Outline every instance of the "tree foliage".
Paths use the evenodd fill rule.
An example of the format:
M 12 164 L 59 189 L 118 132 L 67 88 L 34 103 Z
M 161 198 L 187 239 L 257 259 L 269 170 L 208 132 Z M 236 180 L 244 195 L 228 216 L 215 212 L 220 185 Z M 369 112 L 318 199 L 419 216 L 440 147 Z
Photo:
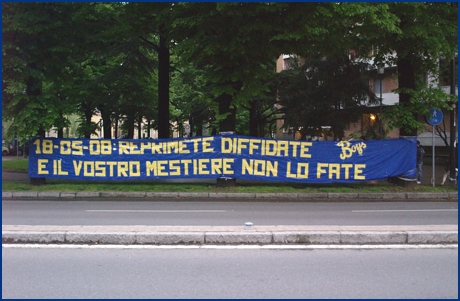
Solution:
M 439 74 L 439 59 L 444 57 L 452 60 L 457 51 L 458 39 L 458 12 L 457 3 L 437 2 L 416 2 L 395 2 L 389 4 L 389 12 L 398 18 L 396 25 L 399 30 L 393 33 L 386 33 L 376 39 L 372 39 L 372 43 L 377 51 L 373 52 L 377 64 L 396 65 L 398 70 L 398 82 L 399 104 L 391 111 L 387 113 L 387 117 L 393 127 L 399 127 L 401 136 L 415 136 L 423 124 L 417 121 L 417 116 L 426 114 L 430 107 L 447 108 L 445 104 L 447 100 L 455 101 L 455 98 L 450 98 L 447 94 L 440 91 L 426 91 L 431 88 L 417 79 L 422 75 L 428 73 Z
M 2 105 L 3 119 L 12 122 L 9 135 L 19 133 L 20 137 L 32 136 L 56 127 L 60 136 L 70 123 L 68 116 L 80 115 L 80 135 L 87 138 L 103 125 L 105 138 L 112 137 L 111 128 L 120 121 L 127 137 L 142 133 L 141 120 L 148 120 L 148 125 L 158 129 L 160 139 L 169 137 L 174 124 L 181 133 L 183 122 L 190 122 L 192 135 L 201 135 L 206 128 L 209 132 L 234 131 L 251 135 L 270 136 L 278 113 L 274 106 L 278 91 L 283 115 L 290 127 L 316 128 L 320 125 L 331 125 L 336 139 L 343 136 L 344 123 L 357 119 L 355 114 L 365 101 L 375 99 L 363 86 L 363 74 L 368 73 L 363 66 L 348 59 L 347 50 L 354 49 L 363 60 L 374 57 L 374 66 L 397 65 L 400 103 L 386 113 L 389 127 L 401 127 L 401 134 L 414 134 L 421 124 L 416 117 L 425 114 L 430 107 L 446 108 L 446 101 L 455 102 L 456 98 L 427 86 L 419 85 L 418 77 L 425 72 L 437 73 L 439 57 L 449 61 L 457 50 L 457 4 L 436 2 L 432 3 L 399 2 L 383 3 L 348 2 L 299 2 L 251 3 L 224 2 L 134 3 L 119 2 L 99 3 L 66 2 L 34 3 L 9 2 L 2 4 L 2 34 L 3 74 Z M 280 54 L 294 54 L 305 59 L 308 65 L 285 72 L 276 80 L 274 63 Z M 102 123 L 92 122 L 95 112 L 101 115 Z
M 285 126 L 292 127 L 296 130 L 300 129 L 303 135 L 317 136 L 321 126 L 329 126 L 335 139 L 343 139 L 345 126 L 349 123 L 357 121 L 361 114 L 361 108 L 369 104 L 377 104 L 377 99 L 370 89 L 364 76 L 367 64 L 350 60 L 346 51 L 342 55 L 326 57 L 318 55 L 312 55 L 300 61 L 293 59 L 291 69 L 281 72 L 281 83 L 279 89 L 279 102 L 285 121 Z

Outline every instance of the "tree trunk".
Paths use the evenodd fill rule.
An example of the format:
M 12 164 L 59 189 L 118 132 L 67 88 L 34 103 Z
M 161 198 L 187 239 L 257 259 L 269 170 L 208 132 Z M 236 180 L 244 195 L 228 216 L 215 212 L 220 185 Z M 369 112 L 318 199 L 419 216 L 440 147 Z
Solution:
M 202 136 L 203 134 L 203 128 L 202 124 L 198 124 L 198 125 L 194 127 L 196 128 L 195 133 L 196 133 L 195 136 Z M 191 133 L 192 135 L 192 132 Z
M 85 127 L 84 138 L 90 138 L 91 136 L 91 121 L 93 113 L 93 111 L 90 107 L 90 106 L 85 103 L 82 105 L 84 109 L 85 123 Z
M 147 120 L 147 139 L 151 138 L 150 134 L 151 124 L 151 120 Z
M 160 28 L 160 39 L 158 57 L 159 64 L 158 75 L 158 138 L 162 139 L 169 138 L 170 133 L 169 124 L 169 76 L 170 60 L 170 56 L 167 38 L 162 34 L 164 26 L 162 25 Z
M 142 116 L 140 116 L 138 120 L 138 139 L 142 139 Z
M 32 76 L 30 76 L 26 81 L 26 92 L 28 96 L 35 97 L 40 96 L 42 92 L 42 82 L 36 78 Z M 37 135 L 41 137 L 45 137 L 45 131 L 44 129 L 40 127 L 38 131 Z M 37 67 L 36 63 L 31 63 L 27 65 L 29 66 L 29 67 L 37 71 Z M 39 114 L 41 113 L 37 112 L 35 113 Z
M 265 124 L 264 120 L 260 120 L 258 126 L 259 126 L 259 130 L 258 132 L 259 136 L 257 137 L 265 137 Z
M 37 136 L 41 137 L 45 137 L 45 133 L 46 133 L 44 129 L 42 128 L 41 127 L 38 131 Z
M 118 115 L 115 119 L 114 132 L 114 134 L 113 136 L 116 140 L 118 137 Z
M 191 125 L 191 134 L 192 136 L 195 131 L 195 136 L 202 136 L 203 134 L 203 123 L 201 119 L 198 119 L 199 121 L 194 120 L 193 127 L 193 129 Z
M 251 106 L 249 109 L 249 135 L 253 137 L 257 137 L 259 136 L 258 125 L 259 124 L 257 116 L 257 111 L 254 107 L 253 102 L 251 102 L 250 105 Z
M 226 132 L 231 131 L 235 132 L 236 124 L 236 107 L 230 107 L 232 100 L 233 99 L 231 95 L 224 93 L 217 98 L 219 109 L 219 114 L 222 115 L 228 113 L 228 114 L 225 119 L 221 120 L 219 123 L 219 132 Z
M 416 85 L 415 84 L 415 74 L 414 67 L 408 58 L 398 58 L 397 64 L 398 76 L 398 87 L 408 89 L 415 89 Z M 417 136 L 417 129 L 410 129 L 400 128 L 400 136 Z M 404 93 L 399 93 L 399 102 L 403 104 L 406 103 L 406 104 L 410 102 L 410 94 Z M 416 116 L 413 117 L 416 119 Z
M 103 137 L 106 139 L 111 139 L 112 135 L 111 130 L 112 124 L 110 116 L 110 110 L 105 109 L 101 109 L 101 114 L 103 126 Z
M 127 133 L 126 138 L 129 139 L 133 139 L 134 133 L 134 123 L 135 119 L 134 117 L 134 113 L 127 115 L 126 123 L 128 128 L 127 129 Z

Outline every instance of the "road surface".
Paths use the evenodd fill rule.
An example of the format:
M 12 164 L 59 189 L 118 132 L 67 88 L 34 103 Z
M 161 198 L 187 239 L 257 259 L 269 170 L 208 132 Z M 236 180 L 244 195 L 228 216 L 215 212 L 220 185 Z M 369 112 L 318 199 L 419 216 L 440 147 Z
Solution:
M 141 225 L 164 226 L 241 226 L 250 221 L 255 225 L 350 225 L 356 226 L 377 225 L 458 225 L 458 202 L 352 202 L 352 200 L 342 203 L 286 203 L 254 201 L 234 202 L 228 199 L 201 202 L 188 200 L 174 201 L 169 200 L 159 201 L 143 201 L 124 199 L 100 200 L 89 199 L 74 201 L 52 200 L 48 201 L 40 200 L 2 200 L 2 225 Z
M 73 298 L 216 298 L 341 298 L 360 299 L 389 298 L 404 299 L 447 298 L 458 299 L 458 249 L 386 249 L 364 250 L 275 250 L 253 249 L 212 249 L 148 248 L 142 249 L 66 248 L 4 248 L 2 252 L 2 298 Z

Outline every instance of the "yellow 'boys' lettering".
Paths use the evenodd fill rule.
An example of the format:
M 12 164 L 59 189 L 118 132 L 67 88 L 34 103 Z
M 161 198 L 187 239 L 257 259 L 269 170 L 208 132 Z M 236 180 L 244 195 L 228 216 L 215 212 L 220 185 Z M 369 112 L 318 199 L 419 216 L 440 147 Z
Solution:
M 347 158 L 349 158 L 356 152 L 361 155 L 363 153 L 363 149 L 367 147 L 365 143 L 363 142 L 354 145 L 350 147 L 351 143 L 348 141 L 341 141 L 336 144 L 341 147 L 342 153 L 341 152 L 340 157 L 343 161 Z

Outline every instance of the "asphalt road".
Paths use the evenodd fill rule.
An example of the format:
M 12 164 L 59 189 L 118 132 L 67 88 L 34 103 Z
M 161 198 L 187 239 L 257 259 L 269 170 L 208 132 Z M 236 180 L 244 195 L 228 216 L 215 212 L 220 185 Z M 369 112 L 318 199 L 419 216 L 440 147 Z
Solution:
M 385 249 L 363 250 L 275 250 L 253 249 L 208 249 L 148 248 L 144 249 L 60 248 L 28 248 L 4 247 L 2 251 L 2 298 L 69 298 L 73 299 L 82 298 L 208 298 L 216 299 L 231 298 L 316 298 L 366 299 L 383 298 L 409 299 L 442 298 L 458 299 L 458 249 Z
M 52 200 L 2 200 L 2 225 L 139 225 L 162 226 L 240 226 L 247 222 L 252 222 L 255 226 L 270 225 L 350 225 L 354 226 L 379 225 L 458 225 L 458 202 L 356 202 L 348 201 L 344 203 L 292 203 L 286 202 L 278 203 L 274 200 L 268 202 L 256 201 L 233 202 L 228 199 L 201 202 L 193 200 L 172 201 L 168 199 L 153 202 L 147 201 L 136 201 L 124 199 L 100 200 L 89 199 L 85 200 L 60 201 Z

